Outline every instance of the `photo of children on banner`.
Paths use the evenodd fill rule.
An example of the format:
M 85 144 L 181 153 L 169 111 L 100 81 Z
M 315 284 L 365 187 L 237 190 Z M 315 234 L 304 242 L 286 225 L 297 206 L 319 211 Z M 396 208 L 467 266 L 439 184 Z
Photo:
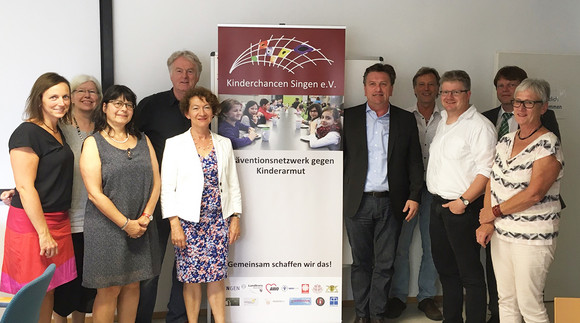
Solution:
M 266 120 L 263 115 L 258 109 L 258 105 L 256 101 L 251 100 L 246 103 L 242 118 L 240 122 L 244 125 L 253 128 L 257 128 L 257 124 L 265 124 Z
M 267 98 L 262 95 L 242 96 L 234 96 L 224 95 L 220 107 L 217 133 L 231 140 L 234 149 L 253 150 L 257 149 L 274 150 L 278 149 L 285 150 L 319 149 L 340 150 L 341 130 L 341 110 L 339 109 L 341 98 L 324 97 L 324 101 L 333 101 L 335 102 L 312 103 L 308 105 L 301 103 L 300 97 L 298 107 L 294 108 L 290 104 L 296 100 L 296 96 L 287 96 L 277 95 L 280 99 Z M 261 111 L 266 111 L 272 115 L 269 120 Z M 304 98 L 305 103 L 311 101 Z
M 312 104 L 306 109 L 307 113 L 307 118 L 304 122 L 305 124 L 310 125 L 311 121 L 315 121 L 321 116 L 322 112 L 322 108 L 320 104 L 316 103 L 315 103 L 313 104 Z M 316 121 L 319 122 L 320 120 Z
M 328 147 L 329 150 L 339 150 L 340 148 L 341 133 L 340 116 L 338 109 L 334 108 L 325 108 L 322 112 L 321 117 L 310 122 L 310 134 L 308 138 L 310 147 L 315 148 Z
M 226 99 L 220 103 L 220 110 L 218 128 L 218 134 L 228 138 L 231 140 L 233 148 L 236 149 L 251 144 L 254 139 L 259 138 L 253 127 L 250 127 L 241 123 L 242 115 L 242 103 L 234 99 Z M 246 132 L 240 135 L 240 131 Z

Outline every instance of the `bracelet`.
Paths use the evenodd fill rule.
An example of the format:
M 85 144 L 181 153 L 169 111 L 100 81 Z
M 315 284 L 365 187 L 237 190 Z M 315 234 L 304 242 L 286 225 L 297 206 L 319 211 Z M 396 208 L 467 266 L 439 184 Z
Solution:
M 241 214 L 236 212 L 234 213 L 230 216 L 235 217 L 239 218 Z
M 122 227 L 120 228 L 123 232 L 127 226 L 129 222 L 129 218 L 127 217 L 126 217 L 126 221 Z
M 150 222 L 151 221 L 153 220 L 153 216 L 152 215 L 145 212 L 143 212 L 140 217 L 143 217 L 144 216 L 148 218 Z
M 504 216 L 504 215 L 501 210 L 500 207 L 499 203 L 498 205 L 493 206 L 492 208 L 492 212 L 495 217 L 500 217 Z

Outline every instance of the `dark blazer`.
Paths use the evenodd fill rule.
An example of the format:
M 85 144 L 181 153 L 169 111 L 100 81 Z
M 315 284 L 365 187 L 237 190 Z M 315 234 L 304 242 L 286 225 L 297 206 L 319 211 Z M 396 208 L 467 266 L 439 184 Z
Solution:
M 407 200 L 412 200 L 420 202 L 424 171 L 416 121 L 414 115 L 395 106 L 390 105 L 390 124 L 387 160 L 389 191 L 393 214 L 401 222 L 406 215 L 402 211 Z M 353 217 L 358 209 L 362 199 L 368 166 L 368 154 L 366 130 L 366 103 L 344 110 L 343 139 L 342 137 L 344 162 L 343 191 L 343 216 Z
M 552 132 L 561 140 L 559 128 L 555 115 L 554 111 L 548 109 L 541 117 L 541 122 L 548 130 Z M 492 122 L 494 126 L 496 126 L 498 117 L 500 112 L 501 106 L 484 112 L 482 114 Z

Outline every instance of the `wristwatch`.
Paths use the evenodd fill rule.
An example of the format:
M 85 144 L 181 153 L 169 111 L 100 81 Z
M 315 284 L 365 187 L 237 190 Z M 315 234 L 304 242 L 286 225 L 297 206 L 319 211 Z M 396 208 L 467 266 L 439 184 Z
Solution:
M 153 219 L 153 215 L 145 213 L 144 211 L 141 216 L 141 217 L 145 216 L 148 217 L 149 221 L 152 221 Z
M 466 199 L 462 196 L 459 197 L 459 198 L 463 203 L 466 207 L 470 204 L 470 201 Z

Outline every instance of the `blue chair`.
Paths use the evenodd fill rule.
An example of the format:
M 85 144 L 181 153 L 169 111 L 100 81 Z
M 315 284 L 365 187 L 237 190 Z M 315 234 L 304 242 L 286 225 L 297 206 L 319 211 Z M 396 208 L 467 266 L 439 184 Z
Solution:
M 37 323 L 40 315 L 40 308 L 47 291 L 50 282 L 54 274 L 56 268 L 55 264 L 50 264 L 42 275 L 32 281 L 19 290 L 7 306 L 1 319 L 0 323 Z

